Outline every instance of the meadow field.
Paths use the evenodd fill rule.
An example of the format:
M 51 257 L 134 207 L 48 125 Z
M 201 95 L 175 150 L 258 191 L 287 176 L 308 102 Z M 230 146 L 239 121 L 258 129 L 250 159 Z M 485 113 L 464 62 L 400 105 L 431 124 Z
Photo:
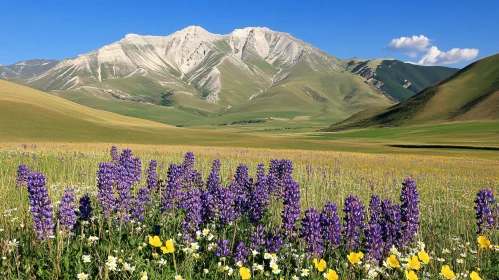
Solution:
M 134 183 L 133 195 L 138 199 L 138 189 L 146 189 L 150 182 L 147 169 L 151 160 L 156 160 L 158 179 L 164 182 L 163 188 L 155 192 L 150 189 L 150 207 L 145 204 L 140 218 L 125 223 L 118 209 L 111 215 L 102 204 L 97 172 L 101 162 L 111 162 L 110 149 L 112 144 L 13 143 L 0 144 L 0 251 L 2 255 L 0 275 L 2 279 L 130 279 L 264 279 L 468 279 L 497 279 L 499 275 L 499 253 L 494 245 L 499 243 L 497 230 L 482 232 L 486 239 L 478 241 L 475 199 L 478 191 L 488 189 L 497 195 L 499 187 L 499 164 L 496 151 L 467 152 L 469 156 L 439 156 L 412 154 L 359 153 L 331 151 L 283 150 L 186 146 L 120 145 L 117 149 L 131 148 L 134 156 L 140 157 L 142 178 Z M 165 191 L 172 183 L 167 174 L 171 163 L 181 164 L 189 151 L 195 155 L 194 169 L 199 171 L 203 182 L 196 183 L 201 191 L 210 186 L 213 160 L 220 159 L 221 166 L 219 173 L 220 186 L 233 186 L 237 180 L 236 167 L 245 163 L 256 187 L 261 180 L 261 174 L 255 177 L 259 164 L 263 164 L 267 173 L 271 159 L 289 159 L 294 169 L 288 179 L 299 184 L 299 219 L 295 221 L 297 239 L 272 231 L 283 226 L 286 200 L 278 197 L 269 200 L 260 220 L 255 225 L 242 216 L 222 227 L 219 218 L 210 222 L 190 224 L 192 237 L 187 239 L 185 221 L 191 217 L 187 206 L 159 211 L 164 200 Z M 385 251 L 382 258 L 373 260 L 369 253 L 369 234 L 360 227 L 360 244 L 349 249 L 343 230 L 341 244 L 318 253 L 309 250 L 314 239 L 303 232 L 315 212 L 322 210 L 327 201 L 336 204 L 338 217 L 345 228 L 345 199 L 350 195 L 357 196 L 366 211 L 361 222 L 370 228 L 373 212 L 369 205 L 373 195 L 400 203 L 402 184 L 407 177 L 415 181 L 419 195 L 419 230 L 411 242 L 400 246 L 398 251 Z M 52 201 L 55 227 L 53 235 L 41 240 L 34 229 L 26 186 L 16 187 L 18 164 L 25 164 L 30 171 L 42 173 L 46 179 L 48 198 Z M 78 210 L 80 198 L 88 192 L 94 217 L 85 222 L 80 215 L 71 235 L 65 227 L 58 210 L 69 198 L 61 199 L 67 188 L 72 188 L 75 201 L 69 201 L 73 210 Z M 265 236 L 270 239 L 283 238 L 281 249 L 272 252 L 268 243 L 253 251 L 247 246 L 254 243 L 253 232 L 258 231 L 257 225 L 265 229 Z M 224 244 L 221 240 L 228 240 L 231 245 L 226 255 L 216 251 Z M 121 196 L 119 187 L 114 199 Z M 419 257 L 417 263 L 411 262 L 415 256 Z M 481 246 L 489 240 L 490 246 Z

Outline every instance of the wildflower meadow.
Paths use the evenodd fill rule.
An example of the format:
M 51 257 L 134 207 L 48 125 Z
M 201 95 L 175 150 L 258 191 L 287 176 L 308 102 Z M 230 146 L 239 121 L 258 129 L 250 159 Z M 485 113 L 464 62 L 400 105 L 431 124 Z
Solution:
M 338 152 L 281 151 L 229 148 L 145 146 L 116 147 L 99 144 L 12 144 L 0 148 L 0 279 L 7 279 L 348 279 L 499 279 L 499 209 L 495 199 L 498 189 L 499 163 L 492 159 L 410 155 L 368 154 Z

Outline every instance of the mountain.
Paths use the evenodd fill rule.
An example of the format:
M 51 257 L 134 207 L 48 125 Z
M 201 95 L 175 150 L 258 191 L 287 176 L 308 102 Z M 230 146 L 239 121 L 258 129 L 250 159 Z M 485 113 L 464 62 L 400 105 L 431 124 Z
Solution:
M 351 72 L 359 75 L 365 78 L 366 82 L 392 97 L 399 102 L 408 99 L 428 86 L 437 82 L 449 76 L 460 69 L 437 66 L 422 66 L 391 59 L 377 59 L 353 63 L 348 66 L 352 69 Z
M 299 125 L 319 126 L 341 120 L 370 107 L 392 105 L 411 93 L 397 93 L 408 82 L 426 86 L 442 77 L 446 71 L 428 71 L 429 78 L 416 79 L 427 74 L 422 70 L 409 71 L 414 65 L 403 65 L 399 74 L 382 74 L 385 67 L 382 61 L 375 67 L 376 62 L 354 59 L 341 60 L 321 50 L 286 33 L 273 31 L 263 27 L 251 27 L 235 30 L 227 35 L 213 34 L 197 26 L 191 26 L 167 36 L 144 36 L 129 34 L 119 41 L 74 58 L 61 61 L 51 69 L 38 76 L 18 82 L 34 88 L 49 92 L 90 107 L 176 125 L 222 124 L 235 121 L 273 118 Z M 376 83 L 366 74 L 369 70 L 360 71 L 363 62 L 371 67 L 376 77 L 388 76 L 379 80 L 387 86 Z M 397 79 L 407 80 L 402 85 Z
M 416 95 L 396 105 L 385 108 L 381 107 L 373 108 L 357 114 L 346 120 L 333 125 L 326 130 L 333 131 L 357 128 L 437 124 L 438 123 L 484 121 L 499 121 L 499 53 L 480 60 L 471 64 L 447 78 L 425 89 Z
M 21 61 L 11 65 L 5 66 L 0 66 L 0 76 L 7 78 L 28 78 L 35 77 L 42 74 L 47 71 L 53 68 L 59 61 L 55 60 L 36 59 L 32 60 Z

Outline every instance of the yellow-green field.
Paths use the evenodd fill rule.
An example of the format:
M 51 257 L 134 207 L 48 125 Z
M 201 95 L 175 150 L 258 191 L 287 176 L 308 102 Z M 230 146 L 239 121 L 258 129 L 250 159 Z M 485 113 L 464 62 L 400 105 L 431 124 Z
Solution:
M 326 151 L 284 150 L 182 146 L 127 145 L 118 148 L 130 148 L 141 158 L 144 171 L 152 158 L 158 160 L 158 176 L 164 180 L 169 163 L 181 163 L 186 152 L 193 151 L 196 157 L 196 169 L 201 169 L 204 181 L 208 177 L 213 159 L 219 158 L 222 164 L 221 173 L 222 185 L 226 185 L 232 180 L 237 163 L 248 164 L 250 177 L 254 175 L 258 163 L 264 163 L 267 168 L 271 158 L 288 158 L 294 163 L 293 177 L 300 185 L 302 210 L 312 206 L 321 209 L 327 199 L 336 203 L 341 216 L 343 201 L 348 194 L 358 195 L 367 208 L 371 194 L 378 194 L 382 199 L 390 198 L 395 202 L 399 200 L 401 183 L 405 177 L 412 177 L 418 186 L 420 201 L 420 233 L 417 239 L 426 243 L 426 250 L 432 258 L 431 264 L 425 271 L 434 275 L 438 275 L 442 264 L 448 264 L 457 272 L 476 270 L 477 265 L 484 269 L 492 264 L 489 254 L 499 254 L 493 252 L 478 256 L 468 252 L 466 248 L 476 248 L 476 225 L 474 208 L 474 199 L 478 190 L 489 188 L 497 195 L 499 188 L 499 162 L 496 157 L 490 157 L 483 153 L 449 156 L 414 155 L 406 154 L 378 154 Z M 31 230 L 31 221 L 28 211 L 27 191 L 15 187 L 17 164 L 25 163 L 32 171 L 42 172 L 46 177 L 51 201 L 60 201 L 63 189 L 70 187 L 75 188 L 78 197 L 88 191 L 95 200 L 96 191 L 96 172 L 99 162 L 108 161 L 110 144 L 64 144 L 46 143 L 30 144 L 24 149 L 20 143 L 1 143 L 0 148 L 0 209 L 4 214 L 0 217 L 1 240 L 23 240 L 23 232 Z M 347 269 L 341 268 L 344 260 L 335 260 L 333 267 L 349 276 L 339 279 L 358 279 Z M 174 272 L 188 279 L 199 277 L 187 273 L 192 263 L 184 263 L 183 267 Z M 20 262 L 32 271 L 24 275 L 34 275 L 35 264 L 27 262 Z M 154 261 L 152 258 L 150 262 L 138 264 L 144 271 L 148 270 Z M 455 246 L 470 242 L 465 249 L 465 257 L 460 256 L 463 250 Z M 16 267 L 5 266 L 11 275 L 16 275 Z M 136 245 L 114 245 L 109 248 L 131 248 Z M 499 241 L 494 234 L 490 236 L 494 245 Z M 451 249 L 450 255 L 441 253 L 444 248 Z M 321 274 L 313 273 L 313 280 L 322 278 Z M 163 271 L 161 275 L 173 275 L 173 271 Z M 445 258 L 446 262 L 438 263 L 435 258 Z M 391 279 L 399 279 L 395 272 L 390 274 Z M 276 207 L 273 217 L 280 217 Z M 22 248 L 35 244 L 19 244 Z M 465 259 L 464 264 L 458 263 L 457 259 Z M 451 239 L 459 236 L 460 242 Z M 114 279 L 129 279 L 125 276 Z M 139 239 L 147 237 L 145 232 Z M 86 267 L 80 263 L 78 269 Z M 62 265 L 57 269 L 65 271 Z M 3 256 L 13 256 L 3 252 Z M 268 279 L 263 276 L 255 279 Z M 430 278 L 440 279 L 439 275 Z M 22 252 L 31 252 L 25 248 Z M 273 274 L 273 279 L 280 279 Z M 287 274 L 288 280 L 292 274 Z

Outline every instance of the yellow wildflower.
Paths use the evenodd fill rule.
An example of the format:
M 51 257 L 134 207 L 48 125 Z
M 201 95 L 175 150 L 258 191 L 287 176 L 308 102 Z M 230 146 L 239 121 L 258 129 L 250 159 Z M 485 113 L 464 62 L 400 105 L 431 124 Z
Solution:
M 408 259 L 407 267 L 408 267 L 415 270 L 419 270 L 421 266 L 421 265 L 417 256 L 413 256 L 413 257 Z
M 389 267 L 394 268 L 399 268 L 400 266 L 400 264 L 396 256 L 392 254 L 392 255 L 389 256 L 386 260 L 387 263 Z
M 412 270 L 408 271 L 406 269 L 405 273 L 405 277 L 406 275 L 407 280 L 418 280 L 417 274 Z
M 470 275 L 471 280 L 482 280 L 482 279 L 478 274 L 477 272 L 473 271 L 472 271 Z
M 154 237 L 149 236 L 149 244 L 154 247 L 160 247 L 162 246 L 162 242 L 158 236 L 154 236 Z
M 161 247 L 161 249 L 163 253 L 163 254 L 172 253 L 175 251 L 174 248 L 174 244 L 172 240 L 170 239 L 165 242 L 165 247 Z
M 429 255 L 425 252 L 424 251 L 420 251 L 419 253 L 418 251 L 418 256 L 421 261 L 425 264 L 428 264 L 430 261 Z
M 479 236 L 477 239 L 478 244 L 479 242 L 480 248 L 487 248 L 489 247 L 491 242 L 490 241 L 486 236 Z
M 447 279 L 451 279 L 455 278 L 455 274 L 454 273 L 450 268 L 448 265 L 444 265 L 443 267 L 442 265 L 441 271 L 442 275 Z
M 351 252 L 347 257 L 351 264 L 357 264 L 361 262 L 361 260 L 363 257 L 364 256 L 362 252 L 357 253 Z
M 240 275 L 243 280 L 249 279 L 251 278 L 251 274 L 249 269 L 245 267 L 241 267 L 239 270 Z
M 324 274 L 325 279 L 330 280 L 338 280 L 339 278 L 339 277 L 335 270 L 329 269 L 325 275 Z
M 326 264 L 325 260 L 321 259 L 319 262 L 316 257 L 313 261 L 316 268 L 317 268 L 319 272 L 323 272 L 326 268 L 327 264 Z

